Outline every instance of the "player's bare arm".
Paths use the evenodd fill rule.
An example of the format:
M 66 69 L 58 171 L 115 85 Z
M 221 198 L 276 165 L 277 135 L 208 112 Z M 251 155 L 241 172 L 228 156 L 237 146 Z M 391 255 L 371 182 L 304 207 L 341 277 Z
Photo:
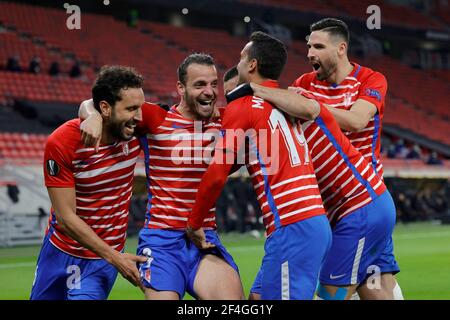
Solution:
M 288 114 L 297 118 L 301 118 L 307 120 L 313 120 L 320 114 L 320 106 L 318 102 L 312 99 L 309 99 L 301 95 L 285 89 L 271 88 L 265 87 L 254 83 L 250 83 L 254 93 L 254 95 L 270 102 Z
M 377 110 L 375 105 L 367 101 L 362 99 L 358 99 L 352 106 L 350 110 L 345 110 L 327 106 L 328 110 L 331 112 L 338 123 L 341 129 L 347 130 L 353 132 L 359 131 L 366 127 L 372 117 L 376 114 Z
M 143 289 L 140 280 L 140 275 L 136 266 L 138 262 L 142 263 L 146 262 L 147 258 L 126 253 L 121 253 L 113 249 L 96 234 L 76 213 L 76 197 L 74 188 L 61 188 L 49 187 L 48 191 L 52 205 L 54 209 L 58 224 L 64 231 L 68 235 L 86 248 L 92 251 L 116 267 L 123 277 L 130 281 L 133 285 L 138 286 Z
M 79 109 L 79 118 L 83 121 L 80 123 L 81 137 L 83 142 L 86 147 L 90 147 L 94 146 L 97 152 L 98 150 L 102 134 L 102 130 L 103 120 L 101 114 L 96 110 L 94 106 L 93 99 L 89 99 L 82 102 Z

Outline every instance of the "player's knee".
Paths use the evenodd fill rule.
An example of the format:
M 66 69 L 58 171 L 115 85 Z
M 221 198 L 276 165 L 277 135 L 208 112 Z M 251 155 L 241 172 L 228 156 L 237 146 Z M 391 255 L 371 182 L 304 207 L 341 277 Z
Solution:
M 324 286 L 320 284 L 319 285 L 317 292 L 317 300 L 345 300 L 347 296 L 348 292 L 348 288 L 344 287 L 334 287 L 330 288 L 330 286 Z M 336 288 L 335 292 L 333 294 L 332 291 Z

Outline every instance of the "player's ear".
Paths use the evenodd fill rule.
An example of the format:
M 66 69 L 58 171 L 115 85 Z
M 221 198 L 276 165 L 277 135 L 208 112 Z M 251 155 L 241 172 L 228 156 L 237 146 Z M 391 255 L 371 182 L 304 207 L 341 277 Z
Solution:
M 251 59 L 248 65 L 249 70 L 248 71 L 249 73 L 253 73 L 257 71 L 258 63 L 258 62 L 255 58 Z
M 103 100 L 101 101 L 100 101 L 99 105 L 101 113 L 101 115 L 105 117 L 109 117 L 111 116 L 112 108 L 108 102 Z
M 177 81 L 177 91 L 180 96 L 184 96 L 185 90 L 185 86 L 179 81 Z
M 341 56 L 346 55 L 347 51 L 347 48 L 348 46 L 346 42 L 341 42 L 338 47 L 338 52 L 339 56 Z

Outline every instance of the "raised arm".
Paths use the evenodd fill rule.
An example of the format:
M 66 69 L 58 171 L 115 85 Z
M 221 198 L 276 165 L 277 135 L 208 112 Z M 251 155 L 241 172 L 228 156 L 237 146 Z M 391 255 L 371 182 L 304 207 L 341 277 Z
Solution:
M 276 88 L 269 88 L 251 82 L 251 85 L 254 95 L 270 102 L 274 105 L 288 114 L 297 118 L 301 118 L 307 120 L 313 120 L 320 114 L 320 107 L 318 102 L 312 99 L 309 99 L 300 94 L 298 94 L 289 90 Z
M 142 263 L 146 262 L 147 258 L 126 253 L 121 253 L 113 249 L 94 232 L 91 227 L 76 214 L 76 199 L 74 187 L 66 188 L 48 187 L 48 191 L 58 224 L 66 234 L 86 248 L 97 254 L 108 262 L 116 267 L 123 277 L 130 281 L 133 285 L 138 286 L 143 289 L 140 279 L 140 275 L 135 263 Z
M 340 127 L 342 129 L 354 132 L 361 130 L 366 127 L 370 120 L 377 112 L 377 107 L 373 104 L 369 102 L 362 99 L 358 99 L 352 106 L 350 110 L 345 110 L 327 106 L 328 109 L 333 115 Z

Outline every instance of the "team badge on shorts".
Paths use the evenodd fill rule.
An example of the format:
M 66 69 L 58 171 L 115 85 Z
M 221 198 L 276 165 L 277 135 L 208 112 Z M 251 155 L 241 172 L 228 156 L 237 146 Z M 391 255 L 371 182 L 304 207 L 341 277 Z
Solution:
M 55 160 L 49 159 L 46 164 L 47 171 L 50 176 L 56 176 L 59 174 L 60 170 L 59 166 L 56 162 Z

